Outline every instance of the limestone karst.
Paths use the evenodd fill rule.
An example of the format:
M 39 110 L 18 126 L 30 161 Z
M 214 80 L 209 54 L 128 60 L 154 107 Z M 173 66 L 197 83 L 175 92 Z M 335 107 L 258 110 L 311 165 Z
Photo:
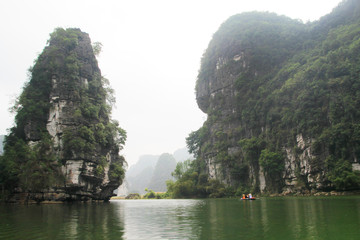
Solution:
M 270 13 L 252 12 L 235 15 L 226 20 L 214 35 L 201 61 L 201 66 L 196 84 L 196 97 L 199 108 L 209 116 L 201 129 L 190 134 L 187 140 L 190 150 L 197 155 L 198 167 L 197 172 L 204 173 L 210 178 L 218 180 L 226 186 L 255 192 L 288 193 L 330 190 L 351 190 L 360 188 L 359 162 L 360 154 L 360 107 L 360 80 L 359 75 L 360 33 L 360 1 L 348 0 L 342 2 L 333 12 L 312 23 L 307 23 Z
M 4 187 L 8 193 L 9 201 L 16 201 L 23 198 L 32 201 L 68 201 L 107 200 L 113 195 L 113 191 L 121 184 L 124 177 L 123 167 L 125 160 L 119 153 L 125 143 L 126 133 L 117 122 L 109 118 L 111 111 L 112 98 L 108 80 L 102 77 L 92 46 L 89 35 L 78 29 L 66 29 L 58 28 L 51 34 L 47 45 L 30 70 L 30 79 L 14 107 L 16 113 L 15 124 L 5 142 L 5 151 L 1 165 L 5 181 Z

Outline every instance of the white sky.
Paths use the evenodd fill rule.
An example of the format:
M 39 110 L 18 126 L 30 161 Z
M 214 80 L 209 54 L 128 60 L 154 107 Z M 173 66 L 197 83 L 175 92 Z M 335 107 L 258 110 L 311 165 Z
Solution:
M 0 0 L 0 115 L 0 134 L 7 134 L 7 130 L 13 125 L 14 115 L 7 110 L 13 105 L 14 100 L 20 93 L 25 82 L 28 81 L 27 70 L 44 48 L 51 32 L 57 27 L 77 27 L 89 34 L 93 42 L 98 41 L 103 44 L 103 50 L 98 60 L 103 75 L 110 80 L 111 87 L 115 88 L 117 103 L 112 115 L 129 134 L 123 154 L 130 165 L 135 163 L 142 154 L 160 154 L 166 152 L 172 153 L 176 150 L 185 146 L 185 139 L 189 133 L 200 128 L 207 117 L 197 107 L 194 90 L 201 57 L 213 35 L 227 18 L 238 13 L 250 11 L 263 11 L 274 12 L 305 21 L 313 21 L 330 12 L 342 0 L 184 0 L 103 0 L 99 1 L 83 0 Z

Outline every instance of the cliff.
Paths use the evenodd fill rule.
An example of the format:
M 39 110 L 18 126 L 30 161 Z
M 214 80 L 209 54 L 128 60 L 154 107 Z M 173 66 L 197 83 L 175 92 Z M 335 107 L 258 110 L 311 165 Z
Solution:
M 124 177 L 123 166 L 126 160 L 118 154 L 126 140 L 126 132 L 119 127 L 117 122 L 109 119 L 111 111 L 111 90 L 106 79 L 102 77 L 94 54 L 89 35 L 77 29 L 63 29 L 59 28 L 52 33 L 47 45 L 30 70 L 31 78 L 24 88 L 22 93 L 14 107 L 16 114 L 15 121 L 16 125 L 6 138 L 5 153 L 1 160 L 3 185 L 11 197 L 9 201 L 15 201 L 20 198 L 27 200 L 42 201 L 46 200 L 67 201 L 107 200 L 113 195 L 113 191 L 121 184 Z
M 321 190 L 351 190 L 360 188 L 359 160 L 360 154 L 360 110 L 360 80 L 359 75 L 360 58 L 360 6 L 359 1 L 349 0 L 343 2 L 328 15 L 316 22 L 305 24 L 296 20 L 274 14 L 254 12 L 236 15 L 229 18 L 214 35 L 201 61 L 201 66 L 196 84 L 196 97 L 199 108 L 209 116 L 201 129 L 190 134 L 187 140 L 189 148 L 197 157 L 198 171 L 207 174 L 208 178 L 218 180 L 227 186 L 245 191 L 278 193 L 306 192 Z
M 166 181 L 172 179 L 172 175 L 171 174 L 174 170 L 176 166 L 176 161 L 173 155 L 172 155 L 168 153 L 163 153 L 159 157 L 154 169 L 152 176 L 149 182 L 148 188 L 156 192 L 166 192 L 167 190 Z

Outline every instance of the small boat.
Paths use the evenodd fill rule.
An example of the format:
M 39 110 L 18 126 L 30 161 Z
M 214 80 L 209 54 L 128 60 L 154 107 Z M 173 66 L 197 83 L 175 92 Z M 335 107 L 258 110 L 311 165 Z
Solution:
M 256 198 L 254 197 L 250 197 L 252 198 L 241 198 L 241 200 L 256 200 Z

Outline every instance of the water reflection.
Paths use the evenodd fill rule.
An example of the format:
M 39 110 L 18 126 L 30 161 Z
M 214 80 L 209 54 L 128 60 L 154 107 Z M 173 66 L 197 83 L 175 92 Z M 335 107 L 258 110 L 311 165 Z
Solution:
M 225 200 L 204 200 L 204 205 L 198 217 L 201 221 L 197 223 L 198 234 L 196 239 L 300 239 L 357 239 L 360 234 L 360 220 L 358 212 L 360 205 L 360 200 L 358 196 L 357 198 L 280 198 L 276 199 L 272 198 L 264 199 L 257 201 Z
M 121 239 L 124 232 L 123 216 L 115 214 L 114 206 L 110 204 L 60 204 L 58 205 L 31 205 L 27 206 L 19 205 L 0 205 L 0 239 L 115 239 Z
M 206 209 L 203 213 L 202 219 L 204 220 L 202 224 L 202 230 L 199 239 L 245 239 L 243 238 L 252 239 L 264 239 L 264 233 L 261 220 L 261 212 L 262 210 L 256 202 L 250 201 L 233 200 L 227 199 L 229 200 L 207 200 Z M 262 219 L 266 222 L 267 220 Z
M 237 199 L 178 200 L 128 200 L 112 201 L 107 204 L 72 204 L 23 206 L 19 205 L 0 205 L 0 239 L 207 239 L 332 239 L 357 239 L 360 234 L 360 197 L 343 197 L 341 198 L 265 198 L 254 201 L 244 201 Z
M 261 220 L 265 239 L 351 239 L 358 239 L 360 232 L 360 219 L 358 214 L 356 214 L 360 206 L 360 201 L 359 197 L 352 197 L 348 198 L 284 198 L 274 199 L 270 198 L 261 200 Z
M 196 239 L 200 228 L 199 223 L 202 219 L 199 219 L 199 214 L 202 210 L 204 201 L 200 200 L 122 200 L 111 202 L 118 207 L 118 215 L 122 215 L 124 218 L 125 227 L 124 239 Z

